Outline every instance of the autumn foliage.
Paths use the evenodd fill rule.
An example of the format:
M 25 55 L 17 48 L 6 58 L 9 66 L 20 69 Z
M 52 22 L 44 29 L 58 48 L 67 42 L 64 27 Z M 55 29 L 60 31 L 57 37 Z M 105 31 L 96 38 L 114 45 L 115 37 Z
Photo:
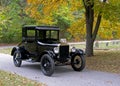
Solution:
M 10 37 L 12 37 L 8 39 L 12 39 L 9 41 L 16 39 L 13 37 L 18 37 L 17 34 L 14 33 L 19 32 L 20 35 L 20 29 L 22 26 L 23 25 L 29 24 L 42 25 L 50 25 L 59 26 L 61 29 L 61 33 L 62 33 L 61 37 L 65 37 L 66 38 L 70 40 L 68 41 L 84 41 L 86 38 L 86 33 L 85 10 L 83 2 L 83 0 L 1 0 L 0 3 L 0 38 Z M 120 35 L 119 33 L 120 33 L 120 10 L 119 11 L 120 5 L 120 0 L 108 0 L 108 2 L 106 5 L 98 1 L 100 0 L 89 0 L 90 1 L 94 1 L 94 8 L 93 8 L 95 12 L 94 13 L 94 26 L 95 28 L 95 23 L 97 20 L 97 15 L 101 10 L 102 19 L 97 36 L 98 41 L 99 40 L 104 39 L 119 39 Z M 8 32 L 12 31 L 12 33 L 8 34 L 9 33 L 6 34 L 7 30 Z
M 74 39 L 74 41 L 83 41 L 85 38 L 86 33 L 85 20 L 84 11 L 85 13 L 83 6 L 82 0 L 52 0 L 27 0 L 27 5 L 25 10 L 26 12 L 29 16 L 37 21 L 37 24 L 50 25 L 55 25 L 56 23 L 55 18 L 53 14 L 55 14 L 55 12 L 60 14 L 60 10 L 59 12 L 58 10 L 62 7 L 62 8 L 64 7 L 68 7 L 71 13 L 72 14 L 67 14 L 67 17 L 71 18 L 71 23 L 69 27 L 63 29 L 66 29 L 63 31 L 65 31 L 71 34 L 71 39 Z M 107 20 L 104 18 L 102 18 L 102 20 L 98 34 L 97 39 L 112 39 L 119 38 L 119 34 L 118 33 L 120 32 L 119 25 L 120 25 L 119 23 L 115 24 L 110 21 L 111 20 Z M 103 10 L 102 11 L 106 10 L 106 8 L 104 9 L 101 8 L 103 4 L 98 2 L 99 1 L 95 1 L 95 8 L 96 6 L 95 10 Z M 60 15 L 64 16 L 64 14 L 62 14 Z M 97 14 L 98 11 L 96 11 Z M 95 19 L 94 21 L 96 21 Z M 78 17 L 79 16 L 81 17 Z

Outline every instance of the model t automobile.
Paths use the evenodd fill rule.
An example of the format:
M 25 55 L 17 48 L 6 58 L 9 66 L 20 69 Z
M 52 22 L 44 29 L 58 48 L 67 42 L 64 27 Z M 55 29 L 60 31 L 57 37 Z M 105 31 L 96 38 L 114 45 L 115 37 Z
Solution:
M 13 48 L 11 52 L 12 57 L 13 55 L 13 60 L 14 64 L 16 67 L 20 67 L 22 63 L 22 61 L 38 62 L 40 62 L 40 66 L 42 71 L 44 75 L 49 76 L 51 76 L 53 74 L 55 66 L 60 65 L 64 65 L 71 64 L 72 68 L 76 71 L 80 71 L 84 69 L 85 65 L 85 61 L 84 54 L 83 50 L 79 49 L 77 49 L 74 47 L 70 47 L 70 45 L 68 45 L 65 39 L 60 40 L 59 38 L 59 34 L 60 30 L 58 27 L 48 26 L 24 26 L 22 29 L 22 41 L 18 46 Z

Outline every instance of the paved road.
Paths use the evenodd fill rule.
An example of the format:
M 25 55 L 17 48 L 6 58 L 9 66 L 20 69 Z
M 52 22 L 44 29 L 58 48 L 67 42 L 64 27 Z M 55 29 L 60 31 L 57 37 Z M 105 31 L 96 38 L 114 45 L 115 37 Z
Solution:
M 18 68 L 13 65 L 12 58 L 10 55 L 2 54 L 0 54 L 0 70 L 11 71 L 9 72 L 15 73 L 28 78 L 34 80 L 38 81 L 39 82 L 46 83 L 47 85 L 48 86 L 120 86 L 120 74 L 114 74 L 102 72 L 93 71 L 85 69 L 81 72 L 77 72 L 73 71 L 71 67 L 68 66 L 56 67 L 55 72 L 52 77 L 48 77 L 43 75 L 40 69 L 39 63 L 33 63 L 23 62 L 22 66 L 19 68 Z
M 0 49 L 12 48 L 16 46 L 0 46 Z

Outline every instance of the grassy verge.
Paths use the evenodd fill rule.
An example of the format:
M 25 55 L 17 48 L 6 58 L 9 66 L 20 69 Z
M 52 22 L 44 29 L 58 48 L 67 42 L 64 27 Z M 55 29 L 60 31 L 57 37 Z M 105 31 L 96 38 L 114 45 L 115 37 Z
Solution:
M 11 53 L 12 48 L 6 48 L 4 49 L 0 49 L 0 53 L 8 54 L 12 54 Z
M 40 83 L 30 80 L 27 79 L 18 75 L 14 74 L 13 74 L 6 72 L 0 70 L 0 86 L 47 86 L 44 84 Z
M 112 51 L 114 50 L 110 50 L 106 51 L 95 51 L 95 56 L 91 57 L 87 57 L 86 60 L 86 68 L 88 69 L 102 71 L 114 73 L 120 73 L 120 51 L 114 51 L 116 50 Z
M 94 49 L 120 49 L 120 43 L 116 44 L 111 43 L 105 44 L 107 43 L 99 43 L 98 47 L 95 47 L 95 45 L 94 45 Z M 78 48 L 85 49 L 85 44 L 74 44 L 72 45 Z

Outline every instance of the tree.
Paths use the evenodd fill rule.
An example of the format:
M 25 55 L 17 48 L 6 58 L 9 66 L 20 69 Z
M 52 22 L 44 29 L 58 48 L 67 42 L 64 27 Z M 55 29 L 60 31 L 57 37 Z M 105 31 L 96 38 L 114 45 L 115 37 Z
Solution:
M 0 3 L 0 7 L 1 5 L 0 10 L 0 42 L 8 42 L 6 43 L 15 42 L 19 42 L 21 38 L 21 29 L 23 25 L 28 24 L 33 24 L 36 22 L 27 15 L 26 15 L 24 10 L 25 10 L 26 3 L 25 1 L 27 0 L 1 0 Z
M 73 11 L 70 11 L 68 6 L 65 6 L 61 5 L 58 10 L 54 11 L 53 11 L 52 15 L 53 13 L 52 17 L 54 22 L 54 25 L 58 26 L 60 29 L 60 36 L 61 38 L 65 38 L 69 39 L 70 37 L 69 38 L 69 33 L 66 33 L 68 28 L 69 28 L 72 22 L 74 17 L 73 16 L 71 12 Z
M 98 31 L 100 26 L 102 15 L 103 17 L 104 18 L 108 20 L 112 20 L 113 22 L 112 18 L 113 19 L 117 21 L 119 17 L 118 16 L 120 15 L 116 14 L 117 10 L 119 14 L 120 11 L 118 11 L 118 6 L 120 3 L 118 0 L 114 1 L 116 0 L 111 0 L 110 4 L 109 2 L 108 4 L 108 0 L 99 0 L 100 2 L 95 1 L 97 0 L 83 0 L 84 5 L 85 9 L 86 25 L 86 55 L 88 56 L 92 56 L 93 54 L 93 45 L 95 40 L 98 33 Z M 94 25 L 95 21 L 94 23 L 95 17 L 97 15 L 97 18 L 95 26 Z M 110 30 L 111 29 L 113 28 L 109 28 L 109 32 Z M 98 15 L 97 13 L 96 15 L 97 11 L 98 9 Z M 117 3 L 117 5 L 114 4 Z M 113 16 L 110 16 L 111 15 Z M 110 35 L 109 36 L 110 38 Z
M 94 20 L 94 7 L 93 9 L 94 5 L 94 0 L 83 0 L 84 5 L 85 9 L 86 13 L 85 11 L 86 23 L 86 34 L 87 32 L 86 37 L 86 55 L 88 56 L 92 56 L 93 54 L 93 44 L 97 34 L 99 26 L 101 21 L 101 16 L 102 18 L 101 11 L 98 15 L 96 24 L 95 29 L 93 28 Z
M 47 16 L 51 16 L 52 14 L 53 9 L 55 12 L 58 9 L 61 4 L 69 6 L 70 10 L 74 11 L 72 12 L 74 13 L 77 8 L 77 10 L 81 8 L 82 8 L 81 1 L 83 1 L 84 6 L 85 10 L 86 30 L 86 55 L 88 56 L 92 56 L 93 54 L 93 45 L 95 40 L 98 33 L 99 27 L 100 27 L 101 19 L 103 18 L 107 20 L 113 21 L 114 19 L 114 21 L 118 20 L 119 22 L 120 15 L 116 13 L 119 13 L 120 11 L 119 12 L 120 1 L 118 0 L 111 0 L 110 3 L 107 4 L 107 0 L 46 0 L 48 1 L 42 0 L 37 0 L 33 1 L 31 0 L 27 0 L 29 7 L 30 5 L 29 10 L 33 11 L 30 9 L 35 9 L 33 10 L 37 12 L 29 12 L 32 17 L 36 19 L 39 19 L 39 20 L 46 17 Z M 40 6 L 40 10 L 38 13 L 38 10 L 37 10 Z M 36 18 L 37 16 L 38 14 L 39 16 L 40 17 Z M 53 21 L 52 17 L 50 21 Z M 116 31 L 112 32 L 115 33 L 116 33 Z M 44 16 L 44 17 L 42 16 L 43 14 Z M 109 16 L 112 15 L 114 16 Z M 37 14 L 34 14 L 35 13 Z
M 83 0 L 86 12 L 86 31 L 87 35 L 86 36 L 86 55 L 88 56 L 92 56 L 93 54 L 93 44 L 97 34 L 101 19 L 101 14 L 99 13 L 95 29 L 92 35 L 92 32 L 93 28 L 94 16 L 94 8 L 93 10 L 94 5 L 94 1 L 92 0 Z M 58 7 L 58 2 L 60 4 L 61 3 L 65 3 L 65 1 L 61 0 L 60 1 L 56 0 L 50 1 L 52 2 L 48 1 L 47 2 L 43 1 L 38 1 L 38 0 L 35 2 L 34 2 L 30 0 L 28 0 L 28 3 L 31 3 L 36 6 L 36 7 L 33 7 L 37 9 L 37 7 L 40 3 L 41 4 L 43 4 L 43 8 L 41 9 L 43 9 L 42 13 L 46 15 L 47 14 L 51 14 L 47 12 L 46 14 L 46 10 L 49 11 L 51 9 L 53 9 L 53 7 L 56 8 Z M 72 0 L 71 2 L 72 6 L 74 2 L 78 0 Z M 70 3 L 69 0 L 68 2 Z M 35 5 L 36 3 L 37 5 Z M 51 5 L 52 4 L 54 5 Z

